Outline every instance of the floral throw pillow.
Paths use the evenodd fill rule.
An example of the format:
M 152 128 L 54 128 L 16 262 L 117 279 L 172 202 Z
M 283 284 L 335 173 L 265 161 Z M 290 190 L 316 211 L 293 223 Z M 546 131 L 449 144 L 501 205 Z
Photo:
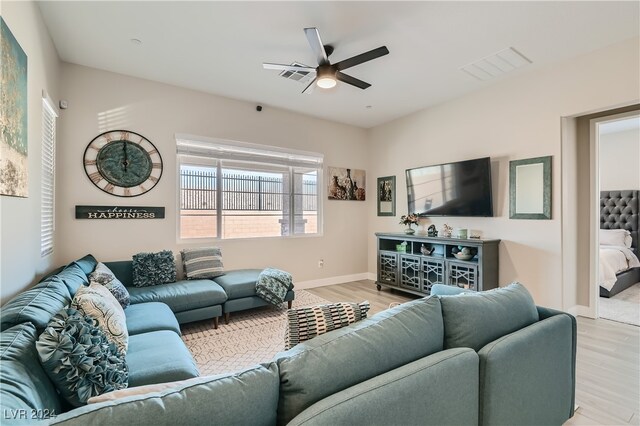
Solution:
M 104 286 L 109 290 L 124 309 L 130 304 L 130 296 L 125 286 L 118 280 L 110 269 L 103 263 L 99 261 L 94 270 L 89 276 L 90 283 L 97 283 Z
M 82 286 L 75 295 L 71 303 L 71 307 L 96 320 L 96 324 L 105 332 L 106 337 L 110 339 L 118 348 L 122 353 L 126 355 L 128 347 L 128 332 L 126 324 L 126 316 L 120 304 L 110 292 L 103 286 L 95 282 L 88 286 Z
M 176 282 L 176 267 L 173 252 L 169 250 L 165 250 L 155 253 L 139 253 L 133 256 L 132 268 L 133 270 L 133 285 L 136 287 L 144 287 Z
M 60 311 L 53 317 L 35 345 L 43 368 L 58 390 L 63 398 L 75 407 L 85 405 L 90 397 L 104 393 L 126 388 L 128 384 L 128 369 L 124 356 L 97 325 L 95 320 L 72 308 L 68 308 Z

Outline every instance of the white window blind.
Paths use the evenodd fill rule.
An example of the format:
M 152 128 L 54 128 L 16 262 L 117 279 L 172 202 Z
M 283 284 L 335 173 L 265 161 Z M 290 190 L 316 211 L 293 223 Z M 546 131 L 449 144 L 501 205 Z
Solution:
M 321 197 L 323 154 L 292 150 L 270 146 L 205 138 L 187 135 L 176 135 L 179 170 L 179 234 L 181 239 L 202 238 L 248 238 L 320 234 L 322 229 Z
M 42 120 L 42 166 L 41 189 L 41 256 L 43 257 L 53 252 L 53 243 L 55 219 L 54 217 L 55 191 L 55 154 L 56 122 L 57 114 L 51 101 L 46 94 L 43 94 Z

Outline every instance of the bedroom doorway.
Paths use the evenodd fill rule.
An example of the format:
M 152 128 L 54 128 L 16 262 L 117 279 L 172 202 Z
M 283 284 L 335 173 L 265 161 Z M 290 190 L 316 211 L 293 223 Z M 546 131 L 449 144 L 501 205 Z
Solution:
M 633 111 L 620 114 L 590 119 L 591 154 L 595 161 L 592 179 L 595 187 L 591 194 L 594 217 L 592 224 L 591 250 L 593 262 L 591 268 L 592 288 L 592 305 L 596 317 L 640 326 L 640 247 L 640 219 L 638 214 L 640 182 L 640 113 Z

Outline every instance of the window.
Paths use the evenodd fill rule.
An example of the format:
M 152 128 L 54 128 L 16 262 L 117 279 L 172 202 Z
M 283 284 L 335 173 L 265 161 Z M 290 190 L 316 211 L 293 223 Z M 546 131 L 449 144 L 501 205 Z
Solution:
M 57 115 L 52 102 L 47 95 L 43 92 L 42 123 L 42 166 L 41 189 L 41 256 L 43 257 L 53 252 L 54 217 L 55 168 L 55 155 L 56 121 Z
M 177 135 L 177 147 L 179 166 L 179 234 L 181 239 L 202 238 L 247 238 L 320 234 L 322 229 L 320 184 L 322 180 L 323 155 L 314 153 L 295 151 L 275 147 Z

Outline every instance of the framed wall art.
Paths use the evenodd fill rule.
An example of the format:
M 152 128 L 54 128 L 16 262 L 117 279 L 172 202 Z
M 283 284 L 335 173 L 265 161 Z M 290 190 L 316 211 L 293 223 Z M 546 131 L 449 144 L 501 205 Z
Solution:
M 396 216 L 396 176 L 377 177 L 377 216 Z
M 327 167 L 328 185 L 328 200 L 348 200 L 365 201 L 366 191 L 366 172 L 363 170 L 347 168 Z
M 28 151 L 27 66 L 27 56 L 15 38 L 2 17 L 0 18 L 0 109 L 4 118 L 0 132 L 0 195 L 7 195 L 21 197 L 28 197 Z

